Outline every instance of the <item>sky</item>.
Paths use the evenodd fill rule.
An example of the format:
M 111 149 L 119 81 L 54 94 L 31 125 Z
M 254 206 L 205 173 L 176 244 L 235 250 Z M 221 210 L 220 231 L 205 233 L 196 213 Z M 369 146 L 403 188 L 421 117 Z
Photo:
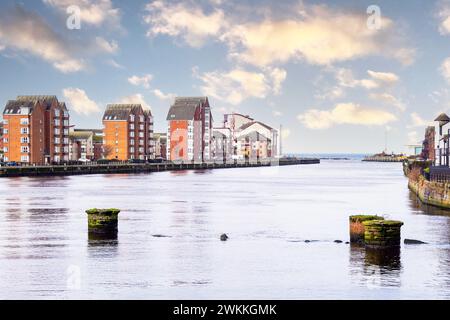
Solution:
M 156 132 L 164 132 L 167 126 L 166 115 L 175 96 L 208 96 L 211 105 L 216 126 L 220 126 L 224 113 L 237 112 L 251 116 L 276 128 L 282 125 L 283 151 L 291 153 L 375 153 L 385 149 L 396 152 L 412 152 L 408 145 L 421 143 L 425 127 L 441 112 L 450 112 L 450 0 L 347 1 L 203 0 L 192 1 L 106 0 L 50 0 L 16 1 L 5 0 L 0 2 L 0 103 L 4 104 L 18 95 L 55 95 L 67 104 L 71 114 L 71 124 L 79 128 L 102 128 L 102 115 L 108 103 L 141 103 L 153 111 Z

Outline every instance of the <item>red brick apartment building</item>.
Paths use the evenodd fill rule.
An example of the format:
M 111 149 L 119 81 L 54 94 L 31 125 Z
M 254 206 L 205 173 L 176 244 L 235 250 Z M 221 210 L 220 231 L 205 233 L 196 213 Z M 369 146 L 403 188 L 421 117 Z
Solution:
M 3 120 L 4 132 L 3 136 L 4 152 L 4 162 L 15 162 L 27 164 L 44 164 L 57 163 L 69 160 L 69 112 L 64 102 L 59 102 L 56 96 L 19 96 L 14 100 L 8 101 L 3 112 Z
M 167 159 L 173 161 L 188 161 L 201 162 L 211 160 L 211 154 L 212 124 L 213 120 L 210 105 L 207 97 L 176 97 L 174 103 L 169 110 L 167 117 L 168 124 L 167 143 Z
M 103 123 L 104 127 L 103 134 L 103 146 L 105 158 L 116 160 L 129 160 L 136 159 L 143 160 L 154 159 L 155 155 L 153 133 L 153 117 L 150 110 L 144 110 L 140 104 L 109 104 L 103 116 Z

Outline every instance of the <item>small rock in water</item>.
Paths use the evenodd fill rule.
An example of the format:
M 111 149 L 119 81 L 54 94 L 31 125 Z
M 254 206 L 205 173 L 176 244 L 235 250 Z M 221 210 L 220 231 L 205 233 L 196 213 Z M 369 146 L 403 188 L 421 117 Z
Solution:
M 155 234 L 151 236 L 154 236 L 152 237 L 161 238 L 168 238 L 171 236 L 159 234 Z
M 227 241 L 228 237 L 229 238 L 226 234 L 223 234 L 220 236 L 220 240 L 223 241 Z
M 345 242 L 345 244 L 349 244 L 351 242 L 346 241 L 348 242 Z
M 427 243 L 419 240 L 409 239 L 404 239 L 404 244 L 425 244 Z
M 334 240 L 335 243 L 342 243 L 344 241 L 338 240 Z

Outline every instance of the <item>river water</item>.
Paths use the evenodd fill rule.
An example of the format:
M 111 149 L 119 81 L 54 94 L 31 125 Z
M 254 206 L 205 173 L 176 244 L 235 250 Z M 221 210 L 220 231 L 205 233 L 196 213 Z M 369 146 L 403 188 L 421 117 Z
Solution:
M 315 165 L 172 172 L 122 175 L 101 175 L 40 178 L 0 178 L 0 299 L 232 299 L 450 299 L 450 214 L 442 210 L 421 205 L 409 191 L 399 163 L 364 163 L 360 161 L 330 161 Z M 402 245 L 401 250 L 383 257 L 348 244 L 348 217 L 352 214 L 377 214 L 404 221 L 402 237 L 426 241 L 425 245 Z M 121 209 L 118 235 L 102 240 L 89 238 L 85 210 L 92 207 L 116 207 Z M 230 238 L 225 242 L 218 240 L 221 233 L 227 233 Z

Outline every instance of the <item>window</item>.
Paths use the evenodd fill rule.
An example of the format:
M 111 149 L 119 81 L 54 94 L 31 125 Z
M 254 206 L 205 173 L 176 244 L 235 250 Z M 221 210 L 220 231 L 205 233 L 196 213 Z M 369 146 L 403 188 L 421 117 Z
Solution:
M 134 115 L 130 115 L 130 121 L 135 121 L 135 116 Z
M 130 141 L 130 145 L 134 145 L 135 143 L 135 142 L 132 138 Z
M 144 148 L 140 147 L 142 148 L 139 148 L 139 153 L 144 153 Z
M 20 124 L 23 125 L 28 125 L 29 123 L 29 119 L 27 118 L 21 118 L 20 120 Z
M 29 153 L 29 147 L 27 146 L 21 146 L 21 153 Z
M 5 153 L 8 152 L 8 147 L 4 146 L 3 150 L 4 150 Z M 7 159 L 5 158 L 5 159 Z M 5 161 L 6 161 L 6 160 Z
M 3 122 L 4 125 L 8 125 L 8 119 L 4 119 Z
M 135 137 L 135 136 L 134 132 L 130 132 L 130 137 Z
M 3 141 L 4 143 L 8 143 L 8 138 L 4 138 Z
M 140 122 L 144 122 L 144 116 L 141 115 L 139 118 L 140 118 Z
M 64 138 L 64 140 L 63 138 L 64 144 L 69 144 L 69 138 Z
M 118 147 L 117 149 L 116 147 L 115 152 L 118 153 L 119 151 Z
M 69 135 L 69 130 L 68 129 L 64 129 L 64 135 Z
M 144 145 L 144 140 L 142 139 L 139 140 L 139 145 Z
M 56 126 L 60 126 L 61 125 L 61 121 L 59 119 L 55 119 L 54 121 L 54 125 Z
M 5 162 L 8 162 L 9 160 L 9 158 L 5 156 L 4 159 Z
M 28 128 L 26 126 L 25 128 L 21 128 L 21 134 L 28 134 L 29 132 Z
M 130 153 L 134 153 L 135 150 L 134 147 L 130 147 Z
M 64 111 L 64 117 L 69 117 L 69 115 L 68 111 Z
M 56 128 L 54 130 L 54 134 L 57 135 L 61 134 L 60 133 L 60 129 Z
M 8 130 L 6 127 L 3 132 L 4 134 L 8 134 Z
M 28 163 L 29 161 L 29 156 L 21 156 L 21 162 Z
M 56 146 L 55 147 L 54 149 L 55 153 L 59 153 L 60 151 L 60 147 Z
M 144 126 L 142 123 L 139 128 L 140 130 L 144 130 Z
M 68 120 L 64 120 L 64 126 L 69 126 L 69 121 Z
M 56 137 L 55 136 L 54 142 L 55 144 L 59 144 L 60 142 L 60 138 Z
M 139 132 L 139 137 L 143 138 L 144 137 L 144 133 L 143 132 Z
M 22 144 L 26 144 L 29 143 L 29 138 L 27 137 L 21 137 L 21 142 Z
M 59 109 L 55 109 L 54 111 L 54 115 L 55 117 L 59 117 L 60 115 L 60 110 Z
M 134 124 L 130 124 L 130 130 L 134 130 L 135 128 Z

